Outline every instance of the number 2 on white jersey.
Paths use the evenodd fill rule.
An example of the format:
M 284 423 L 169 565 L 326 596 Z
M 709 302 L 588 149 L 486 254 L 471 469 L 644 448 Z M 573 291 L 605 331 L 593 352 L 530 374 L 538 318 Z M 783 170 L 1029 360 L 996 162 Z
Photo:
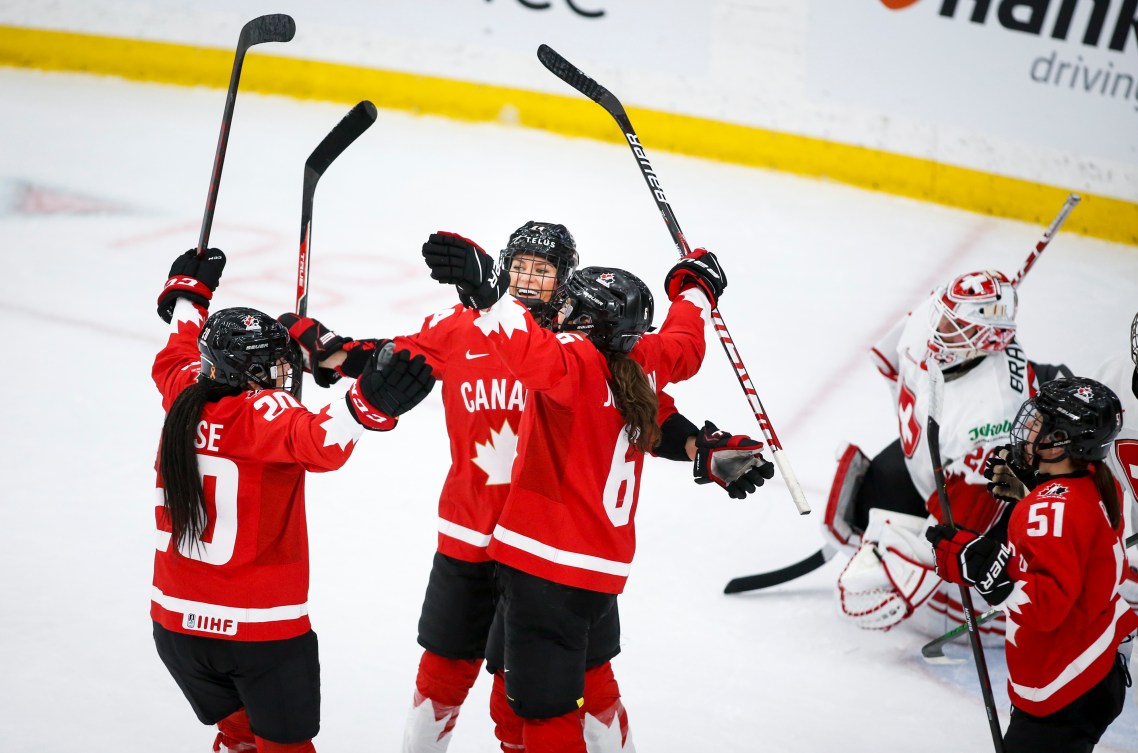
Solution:
M 1061 501 L 1050 502 L 1042 501 L 1031 505 L 1028 510 L 1028 517 L 1030 524 L 1026 531 L 1029 536 L 1038 537 L 1047 536 L 1049 532 L 1057 538 L 1062 536 L 1063 526 L 1063 517 L 1065 502 Z M 1049 509 L 1053 511 L 1051 515 L 1047 514 Z

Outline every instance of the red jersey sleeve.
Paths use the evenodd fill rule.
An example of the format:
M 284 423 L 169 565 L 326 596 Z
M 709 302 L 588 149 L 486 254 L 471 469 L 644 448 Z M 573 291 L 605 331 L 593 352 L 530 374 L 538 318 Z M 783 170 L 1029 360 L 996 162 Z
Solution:
M 472 320 L 472 329 L 480 333 L 492 350 L 499 356 L 506 367 L 526 388 L 542 392 L 557 403 L 569 404 L 578 391 L 581 356 L 585 348 L 600 357 L 598 352 L 581 334 L 574 332 L 553 333 L 540 327 L 524 304 L 507 294 L 490 308 L 480 311 Z
M 187 387 L 195 382 L 200 372 L 200 355 L 197 345 L 197 339 L 206 315 L 206 309 L 191 303 L 186 298 L 180 298 L 176 303 L 171 321 L 171 332 L 165 346 L 156 356 L 152 369 L 152 377 L 162 397 L 163 410 L 168 412 L 175 398 Z
M 352 417 L 343 398 L 336 399 L 314 414 L 284 390 L 265 390 L 222 400 L 242 401 L 245 406 L 234 405 L 233 425 L 236 430 L 225 445 L 226 454 L 253 459 L 266 463 L 292 463 L 312 472 L 324 472 L 339 469 L 351 454 L 363 430 L 362 426 Z
M 432 315 L 426 318 L 418 333 L 392 338 L 396 348 L 409 350 L 414 355 L 423 354 L 431 366 L 436 380 L 445 381 L 448 363 L 455 353 L 462 349 L 466 309 L 460 304 Z
M 694 288 L 683 292 L 671 303 L 666 319 L 658 332 L 644 335 L 632 350 L 631 356 L 643 366 L 647 372 L 655 372 L 658 380 L 657 392 L 666 384 L 686 380 L 695 375 L 701 366 L 706 351 L 705 326 L 709 320 L 711 307 L 705 294 Z

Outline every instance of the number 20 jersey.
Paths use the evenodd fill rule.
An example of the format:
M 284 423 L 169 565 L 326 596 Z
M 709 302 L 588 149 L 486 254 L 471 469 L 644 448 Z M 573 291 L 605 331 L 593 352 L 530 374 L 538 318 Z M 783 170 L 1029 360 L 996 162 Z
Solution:
M 152 619 L 171 631 L 230 640 L 257 641 L 287 639 L 309 631 L 308 607 L 309 563 L 304 488 L 305 471 L 331 471 L 344 465 L 362 431 L 341 398 L 314 415 L 283 390 L 246 392 L 205 404 L 196 434 L 197 459 L 206 500 L 208 522 L 199 540 L 175 552 L 162 500 L 161 477 L 155 507 L 157 533 L 151 613 Z M 196 340 L 205 310 L 179 299 L 172 322 L 173 332 L 155 360 L 152 374 L 167 412 L 179 394 L 197 379 L 200 361 Z

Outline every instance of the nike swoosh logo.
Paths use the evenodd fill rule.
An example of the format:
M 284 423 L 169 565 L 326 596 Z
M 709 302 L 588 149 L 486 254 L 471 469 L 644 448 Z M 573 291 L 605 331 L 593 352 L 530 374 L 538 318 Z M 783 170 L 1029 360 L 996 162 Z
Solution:
M 483 357 L 490 355 L 488 353 L 484 353 L 472 354 L 469 349 L 465 354 L 466 360 L 472 360 Z

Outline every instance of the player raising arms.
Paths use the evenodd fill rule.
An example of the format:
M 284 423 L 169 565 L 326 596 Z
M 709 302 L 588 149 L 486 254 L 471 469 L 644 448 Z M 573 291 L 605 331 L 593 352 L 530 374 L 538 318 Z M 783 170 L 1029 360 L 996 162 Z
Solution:
M 202 723 L 219 727 L 214 750 L 310 753 L 319 727 L 320 695 L 317 639 L 308 617 L 309 564 L 304 491 L 304 473 L 336 470 L 345 463 L 364 429 L 386 431 L 429 393 L 435 380 L 423 358 L 374 340 L 355 353 L 360 376 L 345 397 L 312 414 L 292 394 L 300 365 L 286 328 L 268 315 L 251 308 L 225 308 L 203 319 L 226 262 L 223 252 L 210 248 L 200 260 L 194 249 L 176 259 L 158 301 L 159 313 L 173 331 L 154 361 L 153 374 L 166 413 L 158 459 L 159 495 L 151 613 L 157 652 Z
M 558 313 L 551 332 L 538 326 L 528 308 L 507 292 L 490 259 L 477 245 L 458 236 L 439 233 L 424 244 L 424 256 L 436 280 L 457 285 L 462 300 L 475 309 L 466 322 L 471 342 L 495 354 L 530 393 L 522 418 L 512 485 L 487 550 L 498 563 L 499 614 L 504 638 L 504 674 L 497 674 L 491 711 L 500 728 L 521 722 L 521 743 L 529 753 L 586 750 L 581 709 L 590 694 L 586 661 L 598 627 L 612 613 L 629 571 L 635 545 L 634 520 L 644 453 L 656 447 L 660 437 L 658 393 L 667 383 L 687 379 L 697 371 L 704 355 L 703 327 L 713 302 L 726 284 L 714 256 L 700 249 L 671 270 L 667 287 L 673 303 L 661 331 L 647 335 L 653 312 L 652 294 L 638 278 L 620 269 L 593 267 L 575 273 L 554 306 Z
M 426 355 L 439 379 L 453 460 L 439 500 L 439 536 L 419 623 L 418 643 L 424 648 L 403 741 L 403 753 L 440 752 L 450 745 L 458 715 L 487 653 L 488 636 L 495 613 L 494 565 L 486 550 L 508 494 L 526 388 L 471 326 L 478 313 L 460 304 L 427 318 L 418 334 L 396 338 L 397 345 Z M 508 273 L 509 292 L 528 307 L 539 326 L 550 327 L 557 312 L 551 302 L 561 296 L 578 260 L 576 241 L 562 224 L 530 221 L 513 232 L 498 258 L 503 283 Z M 762 444 L 713 429 L 701 431 L 677 411 L 667 395 L 662 394 L 661 426 L 665 439 L 655 453 L 670 459 L 702 463 L 699 481 L 716 480 L 732 497 L 744 497 L 769 477 L 771 469 L 753 454 Z M 630 744 L 627 717 L 609 661 L 619 652 L 619 616 L 615 607 L 594 627 L 586 656 L 585 733 L 591 753 L 609 753 Z M 290 320 L 290 328 L 302 343 L 336 342 L 336 338 L 314 320 Z M 498 724 L 495 732 L 504 746 L 521 746 L 520 719 L 517 725 Z M 452 234 L 440 234 L 436 242 L 462 248 L 469 242 Z M 496 640 L 495 658 L 487 662 L 488 671 L 501 670 L 501 640 Z
M 1121 713 L 1130 676 L 1119 643 L 1138 626 L 1138 618 L 1118 592 L 1128 573 L 1122 540 L 1122 509 L 1119 488 L 1104 459 L 1123 422 L 1120 399 L 1106 386 L 1085 377 L 1050 381 L 1018 411 L 1011 434 L 1011 448 L 1003 448 L 988 462 L 995 487 L 1002 496 L 1018 500 L 1009 517 L 1006 546 L 997 539 L 941 524 L 927 529 L 927 539 L 934 544 L 937 573 L 953 583 L 974 586 L 990 604 L 999 605 L 1007 617 L 1008 692 L 1014 708 L 1004 738 L 1005 753 L 1085 753 L 1092 749 L 1111 722 Z
M 864 629 L 887 630 L 907 619 L 923 604 L 917 626 L 936 636 L 963 618 L 959 601 L 936 575 L 922 535 L 929 513 L 939 517 L 939 505 L 924 431 L 928 408 L 927 378 L 922 364 L 929 358 L 937 363 L 945 375 L 944 408 L 940 435 L 948 491 L 954 517 L 961 526 L 988 532 L 1000 519 L 1006 504 L 989 494 L 983 472 L 985 458 L 997 446 L 1006 442 L 1018 407 L 1031 395 L 1038 376 L 1043 380 L 1066 368 L 1031 364 L 1016 340 L 1017 291 L 1005 275 L 996 271 L 977 271 L 959 276 L 939 288 L 904 318 L 871 351 L 879 370 L 890 382 L 899 425 L 899 438 L 870 460 L 855 446 L 849 445 L 841 456 L 823 522 L 823 531 L 853 555 L 837 581 L 842 615 Z M 1003 640 L 1002 619 L 981 627 L 992 641 Z

